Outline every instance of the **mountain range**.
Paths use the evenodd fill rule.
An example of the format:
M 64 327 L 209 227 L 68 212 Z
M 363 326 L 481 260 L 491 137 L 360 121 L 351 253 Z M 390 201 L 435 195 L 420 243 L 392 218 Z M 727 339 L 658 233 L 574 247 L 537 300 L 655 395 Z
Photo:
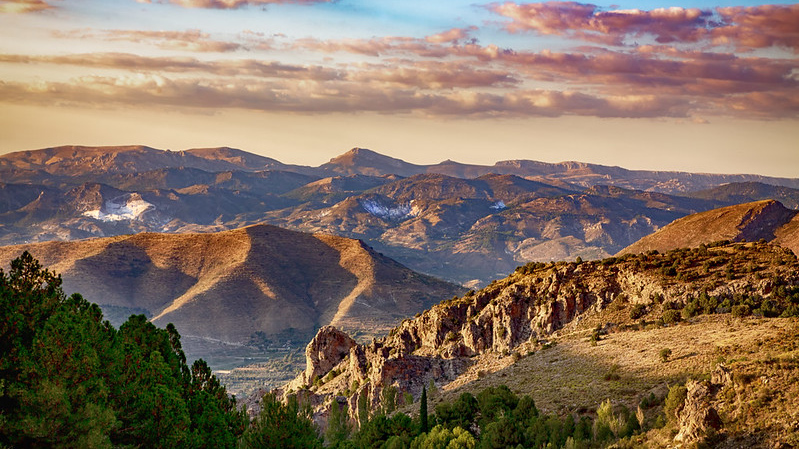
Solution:
M 0 260 L 9 261 L 28 250 L 43 266 L 62 274 L 64 291 L 80 293 L 89 300 L 100 305 L 106 313 L 118 311 L 126 318 L 131 313 L 144 313 L 159 327 L 173 322 L 184 336 L 244 344 L 257 335 L 288 335 L 305 341 L 321 326 L 331 324 L 352 331 L 370 330 L 378 334 L 406 318 L 450 296 L 463 293 L 462 287 L 419 274 L 374 251 L 361 241 L 324 234 L 305 234 L 268 225 L 254 225 L 245 228 L 214 233 L 159 234 L 145 233 L 69 242 L 52 242 L 0 247 Z
M 432 165 L 417 165 L 357 147 L 317 167 L 291 165 L 233 148 L 219 148 L 164 151 L 142 146 L 112 147 L 67 146 L 0 155 L 0 245 L 56 240 L 72 240 L 146 232 L 174 233 L 223 231 L 264 222 L 299 231 L 332 233 L 365 241 L 370 246 L 414 270 L 470 286 L 478 286 L 509 273 L 517 266 L 532 260 L 595 259 L 614 254 L 674 220 L 686 215 L 746 201 L 774 198 L 794 208 L 799 197 L 799 179 L 773 178 L 755 175 L 731 175 L 631 170 L 577 162 L 549 163 L 522 160 L 498 162 L 490 167 L 446 161 Z

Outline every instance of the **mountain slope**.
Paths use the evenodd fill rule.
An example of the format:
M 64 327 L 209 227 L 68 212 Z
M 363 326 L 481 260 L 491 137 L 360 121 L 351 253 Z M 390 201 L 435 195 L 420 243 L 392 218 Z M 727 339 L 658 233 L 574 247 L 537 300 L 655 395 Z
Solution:
M 5 179 L 10 180 L 19 177 L 29 176 L 38 172 L 53 177 L 79 177 L 89 174 L 135 173 L 166 168 L 188 167 L 208 171 L 242 170 L 251 171 L 273 169 L 281 170 L 290 167 L 273 159 L 240 150 L 228 148 L 201 149 L 173 152 L 168 150 L 164 151 L 145 146 L 116 146 L 98 147 L 76 146 L 61 146 L 38 150 L 14 152 L 0 156 L 0 172 L 6 173 Z
M 653 250 L 664 251 L 684 247 L 691 247 L 721 240 L 742 241 L 740 240 L 753 241 L 761 239 L 772 242 L 779 234 L 780 242 L 799 254 L 799 246 L 795 245 L 796 237 L 795 226 L 782 229 L 791 223 L 799 212 L 785 208 L 780 202 L 773 200 L 764 200 L 720 208 L 694 214 L 678 219 L 654 233 L 623 249 L 619 254 L 631 254 Z
M 306 349 L 307 370 L 284 387 L 284 393 L 302 391 L 324 419 L 331 397 L 345 395 L 353 418 L 363 397 L 374 411 L 380 406 L 384 389 L 390 387 L 418 398 L 422 388 L 433 382 L 453 399 L 469 385 L 496 373 L 492 382 L 513 385 L 537 396 L 546 395 L 548 409 L 567 413 L 596 408 L 605 398 L 594 393 L 599 389 L 616 401 L 634 405 L 651 391 L 661 391 L 663 382 L 684 381 L 688 372 L 698 376 L 708 375 L 720 353 L 741 352 L 733 347 L 735 333 L 729 331 L 721 340 L 711 335 L 730 323 L 708 326 L 708 334 L 702 331 L 703 322 L 722 323 L 731 311 L 740 314 L 753 313 L 761 317 L 798 316 L 799 262 L 792 252 L 774 245 L 758 242 L 731 244 L 626 256 L 594 262 L 532 263 L 481 290 L 442 303 L 394 328 L 387 337 L 359 346 L 333 327 L 323 328 Z M 514 364 L 534 354 L 556 368 L 588 370 L 596 376 L 575 384 L 562 385 L 557 382 L 578 377 L 571 372 L 554 377 L 554 384 L 541 384 L 529 379 L 540 377 L 540 370 L 517 369 Z M 689 332 L 695 339 L 679 341 L 679 347 L 703 351 L 700 364 L 696 353 L 680 354 L 686 361 L 658 369 L 652 366 L 665 342 L 684 338 Z M 617 372 L 601 354 L 625 359 L 625 380 L 607 388 L 599 375 Z M 643 336 L 648 348 L 631 352 L 629 339 L 606 334 L 641 330 L 644 325 L 649 333 Z M 686 332 L 658 330 L 683 318 L 700 327 Z M 553 339 L 583 353 L 560 351 L 557 357 L 543 355 Z M 589 354 L 589 345 L 572 343 L 593 336 L 594 340 L 624 347 L 598 349 Z M 778 326 L 795 334 L 795 325 Z M 713 352 L 720 347 L 728 348 L 731 352 Z M 647 363 L 634 363 L 643 356 Z M 549 387 L 556 391 L 538 391 Z M 764 337 L 760 334 L 746 341 Z
M 672 196 L 666 194 L 626 190 L 617 187 L 599 186 L 583 191 L 560 187 L 511 175 L 488 174 L 471 180 L 438 174 L 420 174 L 387 183 L 327 206 L 323 204 L 268 213 L 267 220 L 278 225 L 307 232 L 332 232 L 350 237 L 363 239 L 399 261 L 420 271 L 471 285 L 483 285 L 493 279 L 504 276 L 520 264 L 531 260 L 544 261 L 575 258 L 594 259 L 610 255 L 681 216 L 718 206 L 713 201 Z
M 514 175 L 556 184 L 565 182 L 587 188 L 597 184 L 607 184 L 635 190 L 648 190 L 666 193 L 690 192 L 713 188 L 728 183 L 756 182 L 799 189 L 799 179 L 770 177 L 750 174 L 720 174 L 643 170 L 634 170 L 573 161 L 554 163 L 525 160 L 498 161 L 493 165 L 474 165 L 449 161 L 428 165 L 416 165 L 366 149 L 355 148 L 318 167 L 313 167 L 285 164 L 274 159 L 227 147 L 173 151 L 163 151 L 144 146 L 91 147 L 82 146 L 63 146 L 36 150 L 23 151 L 0 155 L 0 173 L 4 182 L 52 183 L 57 181 L 68 182 L 69 178 L 92 173 L 132 173 L 166 168 L 189 167 L 212 172 L 234 170 L 254 171 L 263 170 L 280 170 L 315 176 L 319 178 L 360 174 L 372 176 L 397 175 L 405 177 L 425 173 L 434 173 L 463 178 L 474 178 L 493 173 Z
M 418 274 L 376 253 L 359 241 L 327 235 L 309 235 L 266 225 L 259 225 L 225 232 L 205 234 L 141 234 L 71 242 L 58 242 L 0 247 L 0 260 L 9 261 L 26 249 L 44 265 L 62 274 L 66 291 L 79 291 L 89 300 L 101 305 L 146 310 L 160 326 L 172 321 L 183 334 L 235 342 L 247 341 L 256 331 L 271 335 L 293 329 L 303 333 L 314 331 L 318 326 L 332 323 L 353 330 L 366 327 L 384 328 L 446 297 L 462 291 L 459 287 Z

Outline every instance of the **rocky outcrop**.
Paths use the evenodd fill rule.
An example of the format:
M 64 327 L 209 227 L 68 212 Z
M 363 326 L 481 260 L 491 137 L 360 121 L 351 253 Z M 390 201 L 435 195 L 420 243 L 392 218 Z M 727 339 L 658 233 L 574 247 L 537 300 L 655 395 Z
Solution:
M 648 307 L 677 306 L 693 301 L 700 290 L 723 299 L 744 293 L 764 297 L 774 290 L 773 278 L 790 285 L 799 285 L 796 257 L 782 248 L 759 243 L 749 243 L 677 251 L 667 254 L 650 254 L 608 259 L 602 262 L 566 263 L 532 263 L 522 267 L 506 279 L 494 282 L 482 290 L 443 302 L 411 319 L 406 319 L 385 337 L 362 345 L 351 345 L 340 333 L 331 328 L 322 329 L 306 350 L 308 367 L 305 372 L 282 389 L 284 393 L 303 393 L 321 416 L 334 398 L 347 398 L 350 416 L 354 418 L 361 398 L 375 411 L 386 388 L 396 389 L 399 397 L 419 397 L 422 387 L 432 381 L 442 386 L 456 379 L 488 353 L 503 355 L 529 352 L 556 333 L 574 326 L 588 316 L 604 309 L 611 303 L 640 303 Z M 713 416 L 703 405 L 702 387 L 694 386 L 695 393 L 685 418 L 686 428 L 682 438 L 691 439 L 703 431 L 712 428 Z M 682 268 L 681 277 L 664 274 L 664 269 L 691 259 L 691 268 Z M 717 375 L 720 385 L 728 382 L 729 372 L 722 369 Z M 726 275 L 734 267 L 756 275 L 733 274 L 730 281 Z M 713 260 L 720 264 L 725 257 L 729 264 L 703 268 L 706 261 Z M 747 261 L 746 265 L 734 262 L 739 258 Z
M 703 442 L 721 427 L 721 420 L 715 408 L 711 406 L 713 395 L 713 386 L 710 382 L 690 380 L 686 385 L 687 393 L 684 405 L 678 416 L 679 431 L 674 440 L 678 442 L 689 443 Z
M 329 372 L 347 356 L 356 343 L 349 335 L 331 326 L 324 326 L 319 330 L 314 338 L 308 345 L 305 352 L 307 363 L 307 367 L 303 377 L 303 384 L 313 384 L 316 379 Z

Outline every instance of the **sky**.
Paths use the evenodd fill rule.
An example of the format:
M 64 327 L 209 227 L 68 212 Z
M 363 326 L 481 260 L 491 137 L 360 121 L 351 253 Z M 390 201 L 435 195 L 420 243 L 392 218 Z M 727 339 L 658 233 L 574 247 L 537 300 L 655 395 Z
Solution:
M 228 146 L 272 157 L 286 163 L 318 165 L 356 146 L 422 165 L 449 159 L 467 163 L 492 164 L 499 160 L 526 159 L 554 162 L 570 160 L 645 169 L 799 177 L 799 4 L 725 0 L 586 3 L 553 1 L 524 3 L 463 0 L 0 0 L 0 154 L 63 145 L 145 145 L 168 150 Z

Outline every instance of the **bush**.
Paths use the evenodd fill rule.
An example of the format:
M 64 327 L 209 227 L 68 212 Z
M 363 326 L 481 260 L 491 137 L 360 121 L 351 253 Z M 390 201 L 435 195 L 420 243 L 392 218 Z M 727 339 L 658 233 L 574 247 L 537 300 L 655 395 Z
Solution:
M 647 409 L 659 404 L 659 400 L 655 395 L 653 392 L 650 392 L 649 396 L 644 397 L 640 402 L 640 407 L 644 408 L 648 408 Z
M 687 320 L 697 315 L 699 311 L 698 305 L 695 301 L 691 301 L 684 306 L 681 312 L 682 319 Z
M 619 366 L 618 364 L 613 364 L 610 368 L 609 372 L 604 375 L 604 380 L 609 381 L 615 381 L 620 380 L 621 376 L 618 374 Z
M 664 404 L 664 412 L 668 421 L 674 422 L 677 418 L 677 414 L 681 411 L 684 406 L 685 400 L 687 396 L 687 388 L 682 385 L 675 385 L 670 388 Z
M 674 324 L 681 321 L 681 313 L 676 310 L 667 310 L 662 314 L 662 319 L 665 324 Z
M 795 304 L 791 304 L 784 310 L 780 316 L 780 317 L 784 318 L 795 317 L 799 317 L 799 306 Z
M 661 362 L 666 363 L 669 359 L 672 354 L 672 350 L 668 348 L 664 348 L 660 350 L 659 355 Z
M 738 305 L 732 306 L 731 310 L 732 316 L 738 318 L 742 318 L 747 316 L 751 314 L 751 310 L 749 306 L 745 304 Z
M 642 317 L 646 314 L 646 306 L 642 304 L 634 304 L 630 311 L 630 317 L 633 321 Z

